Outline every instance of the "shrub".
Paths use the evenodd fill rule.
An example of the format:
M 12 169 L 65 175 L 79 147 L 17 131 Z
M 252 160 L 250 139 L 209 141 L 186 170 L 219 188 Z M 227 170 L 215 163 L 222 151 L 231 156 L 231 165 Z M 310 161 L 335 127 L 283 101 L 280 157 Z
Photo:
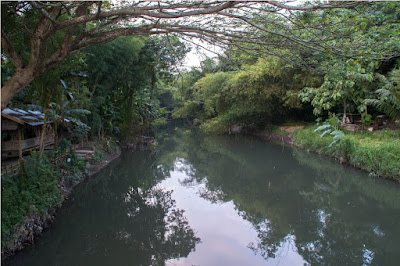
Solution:
M 24 222 L 24 218 L 28 216 L 45 214 L 61 200 L 62 194 L 61 181 L 63 177 L 66 184 L 70 184 L 80 179 L 85 174 L 86 164 L 76 153 L 72 152 L 66 156 L 66 160 L 56 165 L 52 164 L 49 159 L 49 155 L 53 158 L 55 154 L 46 154 L 39 159 L 39 153 L 33 152 L 30 156 L 26 157 L 21 166 L 20 173 L 16 176 L 12 177 L 5 175 L 2 178 L 1 211 L 2 218 L 1 223 L 1 231 L 2 249 L 6 246 L 10 239 L 14 228 L 20 223 Z
M 105 152 L 101 150 L 96 150 L 93 155 L 92 157 L 92 161 L 95 165 L 96 164 L 104 160 L 107 156 Z
M 25 161 L 22 163 L 20 173 L 14 177 L 4 176 L 2 182 L 2 210 L 1 208 L 2 219 L 1 223 L 2 227 L 2 247 L 4 246 L 12 231 L 17 224 L 23 221 L 24 217 L 28 215 L 41 214 L 45 213 L 61 199 L 61 190 L 58 181 L 61 175 L 49 161 L 45 155 L 40 160 L 35 152 L 31 157 L 27 157 Z

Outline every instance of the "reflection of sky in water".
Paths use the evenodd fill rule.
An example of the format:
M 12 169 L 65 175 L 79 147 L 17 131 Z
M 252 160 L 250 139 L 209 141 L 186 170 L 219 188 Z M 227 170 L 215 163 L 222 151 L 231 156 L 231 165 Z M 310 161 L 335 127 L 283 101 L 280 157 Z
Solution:
M 363 248 L 363 265 L 371 265 L 374 258 L 374 252 L 366 248 Z
M 158 187 L 168 190 L 173 190 L 172 197 L 176 202 L 178 208 L 185 210 L 185 215 L 189 222 L 190 227 L 195 231 L 195 235 L 201 239 L 201 243 L 197 244 L 195 251 L 191 252 L 187 258 L 176 259 L 167 261 L 166 265 L 268 265 L 303 265 L 305 262 L 301 256 L 297 253 L 297 249 L 294 243 L 295 239 L 294 236 L 288 235 L 277 252 L 275 258 L 271 258 L 266 261 L 261 255 L 256 254 L 248 247 L 250 243 L 257 242 L 257 233 L 253 228 L 252 224 L 240 217 L 232 202 L 228 202 L 220 204 L 213 204 L 209 201 L 200 197 L 198 191 L 205 189 L 204 184 L 195 184 L 192 186 L 182 186 L 181 181 L 188 177 L 182 169 L 191 169 L 186 165 L 181 161 L 176 163 L 175 170 L 170 173 L 171 177 L 163 181 Z

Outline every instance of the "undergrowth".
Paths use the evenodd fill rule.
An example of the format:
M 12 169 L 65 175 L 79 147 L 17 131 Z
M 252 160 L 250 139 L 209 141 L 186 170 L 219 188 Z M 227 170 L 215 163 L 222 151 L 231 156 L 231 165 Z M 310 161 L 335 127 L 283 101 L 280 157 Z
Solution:
M 293 137 L 293 143 L 302 148 L 311 150 L 332 157 L 344 159 L 351 164 L 368 171 L 373 175 L 396 179 L 400 179 L 400 130 L 394 131 L 388 129 L 376 132 L 370 132 L 366 131 L 360 132 L 346 132 L 345 135 L 338 144 L 329 146 L 333 140 L 333 136 L 320 137 L 321 133 L 314 132 L 316 125 L 295 131 Z
M 56 156 L 55 152 L 44 154 L 40 159 L 38 153 L 34 152 L 29 156 L 25 157 L 18 175 L 12 177 L 5 175 L 2 178 L 1 211 L 1 235 L 2 249 L 7 246 L 10 241 L 13 237 L 13 230 L 18 224 L 23 223 L 26 217 L 45 214 L 61 200 L 62 194 L 62 186 L 70 184 L 79 179 L 84 175 L 86 166 L 85 162 L 74 153 L 70 152 L 65 156 L 63 160 L 56 165 L 51 162 Z

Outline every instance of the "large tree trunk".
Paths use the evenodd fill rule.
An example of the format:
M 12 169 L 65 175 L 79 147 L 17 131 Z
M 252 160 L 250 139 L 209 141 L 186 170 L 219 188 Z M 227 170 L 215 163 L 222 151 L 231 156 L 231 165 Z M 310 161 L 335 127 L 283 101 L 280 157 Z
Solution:
M 7 106 L 12 98 L 20 91 L 24 88 L 34 80 L 38 74 L 35 70 L 34 66 L 33 67 L 25 68 L 17 70 L 15 74 L 9 79 L 1 89 L 1 108 L 2 110 L 7 107 Z

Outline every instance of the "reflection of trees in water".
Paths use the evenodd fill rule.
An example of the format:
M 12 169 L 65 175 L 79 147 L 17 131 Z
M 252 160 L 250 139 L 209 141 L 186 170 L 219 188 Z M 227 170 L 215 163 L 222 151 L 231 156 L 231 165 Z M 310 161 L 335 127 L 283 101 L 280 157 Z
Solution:
M 130 186 L 127 191 L 114 198 L 107 197 L 97 202 L 99 207 L 85 212 L 85 216 L 79 215 L 84 228 L 80 232 L 84 234 L 84 240 L 82 244 L 83 252 L 82 257 L 89 258 L 92 264 L 102 258 L 102 262 L 106 264 L 111 263 L 107 260 L 116 260 L 114 265 L 164 265 L 166 260 L 185 257 L 195 248 L 195 245 L 201 241 L 195 234 L 184 215 L 184 211 L 177 208 L 176 203 L 171 196 L 172 191 L 164 191 L 156 187 L 145 190 L 138 187 Z M 70 242 L 71 246 L 83 235 L 75 235 L 76 240 Z M 87 205 L 93 206 L 94 202 Z M 96 223 L 91 222 L 96 218 Z
M 379 261 L 375 253 L 386 254 L 382 247 L 386 240 L 394 244 L 396 237 L 385 239 L 384 232 L 394 230 L 390 228 L 390 218 L 386 219 L 388 208 L 394 215 L 400 206 L 394 202 L 398 195 L 385 186 L 366 181 L 365 176 L 359 177 L 341 170 L 339 165 L 332 163 L 327 160 L 322 161 L 308 160 L 306 156 L 287 151 L 283 154 L 273 147 L 268 147 L 269 151 L 254 149 L 254 143 L 247 139 L 245 145 L 241 146 L 234 140 L 224 141 L 213 137 L 202 140 L 186 142 L 178 140 L 172 154 L 181 156 L 180 167 L 174 169 L 183 171 L 188 177 L 180 182 L 184 186 L 198 187 L 198 194 L 213 203 L 232 201 L 240 216 L 252 223 L 258 234 L 258 242 L 248 244 L 252 250 L 267 259 L 275 257 L 279 249 L 290 242 L 297 248 L 297 252 L 310 264 L 332 264 L 343 263 L 358 264 Z M 393 246 L 384 248 L 393 255 Z M 353 206 L 346 202 L 358 202 L 358 207 Z M 304 164 L 306 160 L 314 165 Z M 384 195 L 385 190 L 390 194 Z M 324 170 L 319 172 L 318 167 Z M 182 161 L 187 166 L 182 166 Z M 378 211 L 374 215 L 373 210 Z
M 162 263 L 169 259 L 176 258 L 185 257 L 193 250 L 200 239 L 195 236 L 194 232 L 190 227 L 184 215 L 184 211 L 180 210 L 175 207 L 176 203 L 171 197 L 171 191 L 166 192 L 160 189 L 154 188 L 145 191 L 138 188 L 130 187 L 128 192 L 125 194 L 124 201 L 126 205 L 126 224 L 125 230 L 117 232 L 117 235 L 119 239 L 129 246 L 135 247 L 137 252 L 144 254 L 151 254 L 151 259 L 150 263 L 153 265 Z M 134 228 L 134 231 L 128 232 L 126 228 Z
M 257 236 L 259 240 L 257 243 L 251 242 L 248 246 L 255 254 L 259 254 L 267 260 L 269 258 L 275 258 L 275 255 L 282 243 L 282 239 L 286 236 L 281 234 L 283 233 L 278 231 L 271 225 L 270 221 L 265 220 L 254 226 L 257 232 Z
M 188 256 L 200 240 L 188 223 L 183 210 L 177 208 L 170 191 L 164 191 L 157 187 L 157 183 L 165 178 L 160 168 L 157 164 L 157 156 L 150 152 L 128 152 L 93 178 L 90 182 L 83 184 L 70 202 L 71 206 L 65 209 L 68 213 L 60 218 L 51 239 L 46 247 L 41 248 L 33 259 L 40 262 L 30 262 L 25 265 L 164 265 L 167 260 L 179 258 Z

